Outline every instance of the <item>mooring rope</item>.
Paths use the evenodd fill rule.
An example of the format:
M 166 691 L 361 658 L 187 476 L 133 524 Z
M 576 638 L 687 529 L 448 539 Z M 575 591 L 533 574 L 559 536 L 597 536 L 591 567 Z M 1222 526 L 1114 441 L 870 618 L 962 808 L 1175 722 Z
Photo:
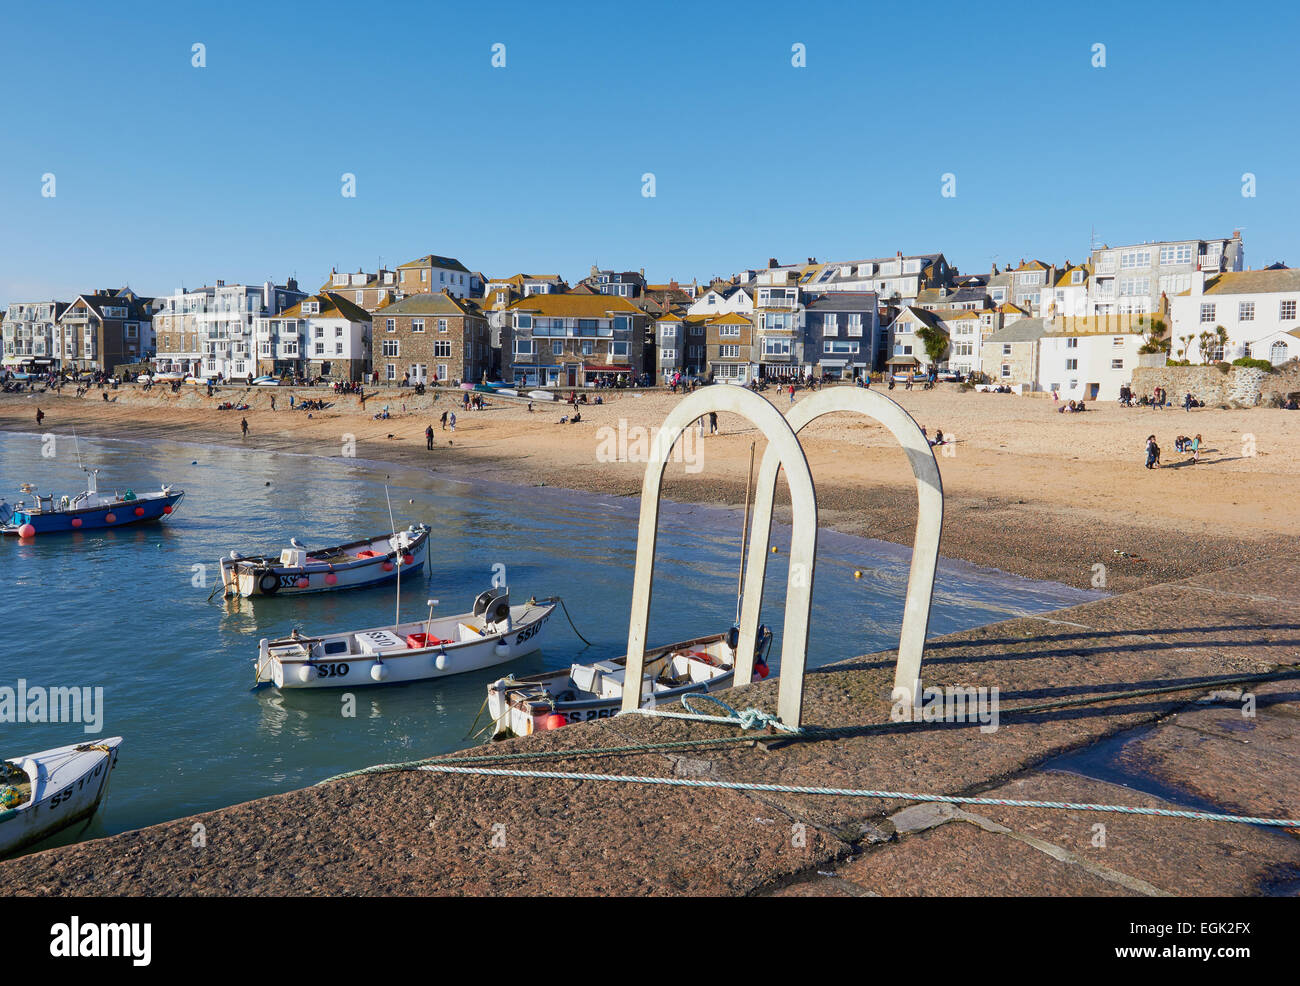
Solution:
M 747 782 L 715 781 L 688 778 L 578 773 L 428 764 L 417 769 L 426 772 L 491 776 L 613 782 L 679 787 L 896 800 L 1009 807 L 1076 810 L 1229 822 L 1288 828 L 1300 827 L 1300 819 L 1278 819 L 1221 813 L 1100 804 L 940 795 L 881 790 L 816 787 Z
M 618 714 L 636 714 L 717 724 L 739 725 L 743 730 L 753 730 L 768 727 L 791 734 L 799 734 L 803 731 L 798 727 L 792 727 L 784 723 L 776 716 L 752 707 L 739 711 L 717 698 L 706 693 L 689 693 L 681 696 L 681 703 L 688 711 L 684 713 L 666 711 L 655 708 L 639 708 L 631 710 L 623 710 Z M 729 714 L 725 716 L 708 715 L 698 712 L 689 704 L 692 699 L 710 701 L 724 709 Z
M 555 598 L 560 604 L 565 616 L 574 632 L 584 644 L 591 647 L 591 642 L 578 631 L 570 615 L 568 614 L 567 607 L 562 597 L 556 596 Z
M 417 770 L 434 763 L 452 765 L 479 765 L 549 759 L 628 755 L 756 742 L 753 735 L 734 735 L 597 747 L 530 750 L 505 753 L 476 754 L 459 757 L 430 757 L 412 761 L 375 765 L 334 775 L 316 783 L 323 784 L 364 775 Z M 1001 720 L 1019 714 L 1032 714 L 1085 705 L 1112 702 L 1122 699 L 1174 692 L 1201 690 L 1218 686 L 1263 682 L 1300 676 L 1300 667 L 1280 671 L 1218 678 L 1177 685 L 1115 692 L 1082 698 L 1008 708 L 1000 711 Z M 916 724 L 888 721 L 841 727 L 811 727 L 779 738 L 790 742 L 817 741 L 850 737 L 906 727 L 915 728 Z

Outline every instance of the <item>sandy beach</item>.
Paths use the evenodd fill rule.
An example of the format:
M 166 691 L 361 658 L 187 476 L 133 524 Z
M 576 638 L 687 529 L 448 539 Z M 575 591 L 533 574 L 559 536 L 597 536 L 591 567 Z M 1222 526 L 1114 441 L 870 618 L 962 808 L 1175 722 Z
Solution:
M 1300 472 L 1300 414 L 1278 410 L 1150 409 L 1098 404 L 1084 414 L 1059 414 L 1050 399 L 979 393 L 943 386 L 933 391 L 895 389 L 890 395 L 933 435 L 938 428 L 954 441 L 936 451 L 947 495 L 942 554 L 1032 577 L 1118 592 L 1258 559 L 1288 549 L 1300 528 L 1300 514 L 1289 501 Z M 210 399 L 201 388 L 144 392 L 131 385 L 104 393 L 0 395 L 0 429 L 127 439 L 164 439 L 386 461 L 425 468 L 452 477 L 481 477 L 528 486 L 542 484 L 614 495 L 638 495 L 644 469 L 642 461 L 608 461 L 616 455 L 637 459 L 637 437 L 658 427 L 682 396 L 659 392 L 606 392 L 604 405 L 582 407 L 579 424 L 561 424 L 567 405 L 489 399 L 484 411 L 461 411 L 456 391 L 415 397 L 409 390 L 381 389 L 361 407 L 357 396 L 337 396 L 321 388 L 291 391 L 297 396 L 334 402 L 326 411 L 290 410 L 286 388 L 223 387 Z M 801 436 L 816 481 L 822 526 L 910 545 L 915 517 L 914 485 L 903 454 L 883 427 L 859 417 L 834 415 L 812 424 Z M 664 494 L 678 500 L 738 505 L 744 500 L 751 444 L 762 439 L 742 418 L 722 413 L 717 435 L 706 437 L 668 468 Z M 1173 451 L 1176 435 L 1203 435 L 1201 463 Z M 1163 469 L 1143 467 L 1144 439 L 1154 432 L 1162 449 Z M 248 402 L 249 411 L 217 411 L 221 401 Z M 457 413 L 455 434 L 439 425 L 442 412 Z M 424 430 L 435 428 L 435 449 L 426 450 Z M 790 406 L 786 395 L 772 395 L 778 409 Z M 250 435 L 241 438 L 240 419 L 248 419 Z M 46 415 L 38 430 L 35 417 L 38 406 Z M 389 419 L 373 418 L 387 404 Z

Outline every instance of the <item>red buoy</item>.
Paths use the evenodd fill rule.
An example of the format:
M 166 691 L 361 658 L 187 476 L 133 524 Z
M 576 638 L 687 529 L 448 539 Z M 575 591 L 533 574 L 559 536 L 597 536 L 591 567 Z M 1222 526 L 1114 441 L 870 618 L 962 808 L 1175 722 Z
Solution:
M 308 577 L 303 577 L 298 579 L 296 583 L 297 588 L 304 589 L 308 588 L 310 584 Z
M 408 566 L 414 563 L 414 557 L 410 554 L 404 554 L 402 557 L 402 564 Z
M 567 720 L 564 715 L 556 712 L 552 712 L 542 717 L 539 725 L 542 730 L 553 730 L 561 728 L 567 725 Z
M 390 561 L 386 561 L 382 563 L 382 570 L 386 572 L 390 572 L 394 570 L 394 565 Z
M 82 525 L 82 519 L 79 517 L 74 517 L 71 521 L 71 526 L 74 528 L 80 528 Z
M 167 515 L 171 514 L 173 509 L 171 505 L 165 505 L 163 508 L 163 514 Z
M 145 513 L 145 509 L 141 506 L 137 506 L 134 510 L 135 515 L 138 517 L 142 517 Z
M 105 521 L 110 524 L 114 523 L 116 520 L 116 516 L 112 513 L 108 513 L 105 517 Z
M 24 523 L 19 527 L 18 532 L 20 538 L 32 538 L 36 533 L 36 529 L 31 523 Z

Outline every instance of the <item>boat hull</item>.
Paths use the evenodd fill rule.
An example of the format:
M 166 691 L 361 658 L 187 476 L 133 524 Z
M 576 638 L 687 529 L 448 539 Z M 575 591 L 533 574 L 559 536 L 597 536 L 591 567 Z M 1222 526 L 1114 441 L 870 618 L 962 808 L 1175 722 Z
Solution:
M 27 803 L 0 813 L 0 857 L 18 852 L 94 815 L 100 806 L 108 787 L 109 776 L 116 763 L 121 737 L 115 737 L 94 743 L 71 745 L 37 753 L 11 762 L 22 764 L 29 774 L 33 773 L 31 795 Z
M 448 642 L 430 647 L 402 647 L 397 637 L 398 646 L 374 653 L 330 655 L 313 643 L 310 656 L 286 657 L 277 653 L 277 645 L 263 639 L 258 646 L 257 679 L 282 689 L 358 687 L 415 682 L 480 670 L 508 662 L 535 652 L 542 647 L 556 604 L 549 602 L 512 607 L 511 628 L 506 632 L 485 634 L 477 639 Z
M 37 536 L 49 534 L 65 534 L 130 526 L 135 524 L 159 521 L 173 512 L 184 496 L 183 490 L 172 493 L 142 495 L 133 500 L 110 503 L 65 510 L 41 511 L 15 510 L 7 524 L 0 531 L 5 535 L 21 536 L 22 527 L 29 524 L 34 528 Z
M 425 570 L 428 561 L 429 529 L 424 526 L 407 545 L 403 556 L 412 560 L 399 563 L 397 551 L 386 545 L 386 552 L 372 558 L 344 563 L 313 561 L 301 566 L 286 566 L 263 560 L 233 562 L 224 558 L 218 563 L 227 594 L 246 597 L 279 595 L 286 596 L 381 586 L 395 581 L 399 573 L 408 578 Z
M 570 699 L 564 696 L 577 693 L 569 670 L 559 670 L 513 679 L 503 679 L 488 686 L 487 707 L 494 724 L 494 734 L 497 738 L 524 736 L 556 727 L 546 721 L 553 715 L 561 715 L 566 725 L 616 716 L 621 711 L 622 695 L 596 697 L 586 694 Z M 649 655 L 709 653 L 713 658 L 701 678 L 670 687 L 657 684 L 648 675 L 642 682 L 642 707 L 651 708 L 676 701 L 684 695 L 715 692 L 730 688 L 734 683 L 734 655 L 723 642 L 723 635 L 713 635 L 650 650 Z M 601 662 L 589 667 L 622 670 L 624 657 L 611 662 Z

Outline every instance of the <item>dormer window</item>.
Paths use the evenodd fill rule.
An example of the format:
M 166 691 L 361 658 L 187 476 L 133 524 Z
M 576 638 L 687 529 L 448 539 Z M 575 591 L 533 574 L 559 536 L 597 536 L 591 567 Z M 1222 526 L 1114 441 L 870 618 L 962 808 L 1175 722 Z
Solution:
M 1079 284 L 1083 282 L 1083 270 L 1076 270 L 1072 272 L 1071 283 L 1074 284 Z

